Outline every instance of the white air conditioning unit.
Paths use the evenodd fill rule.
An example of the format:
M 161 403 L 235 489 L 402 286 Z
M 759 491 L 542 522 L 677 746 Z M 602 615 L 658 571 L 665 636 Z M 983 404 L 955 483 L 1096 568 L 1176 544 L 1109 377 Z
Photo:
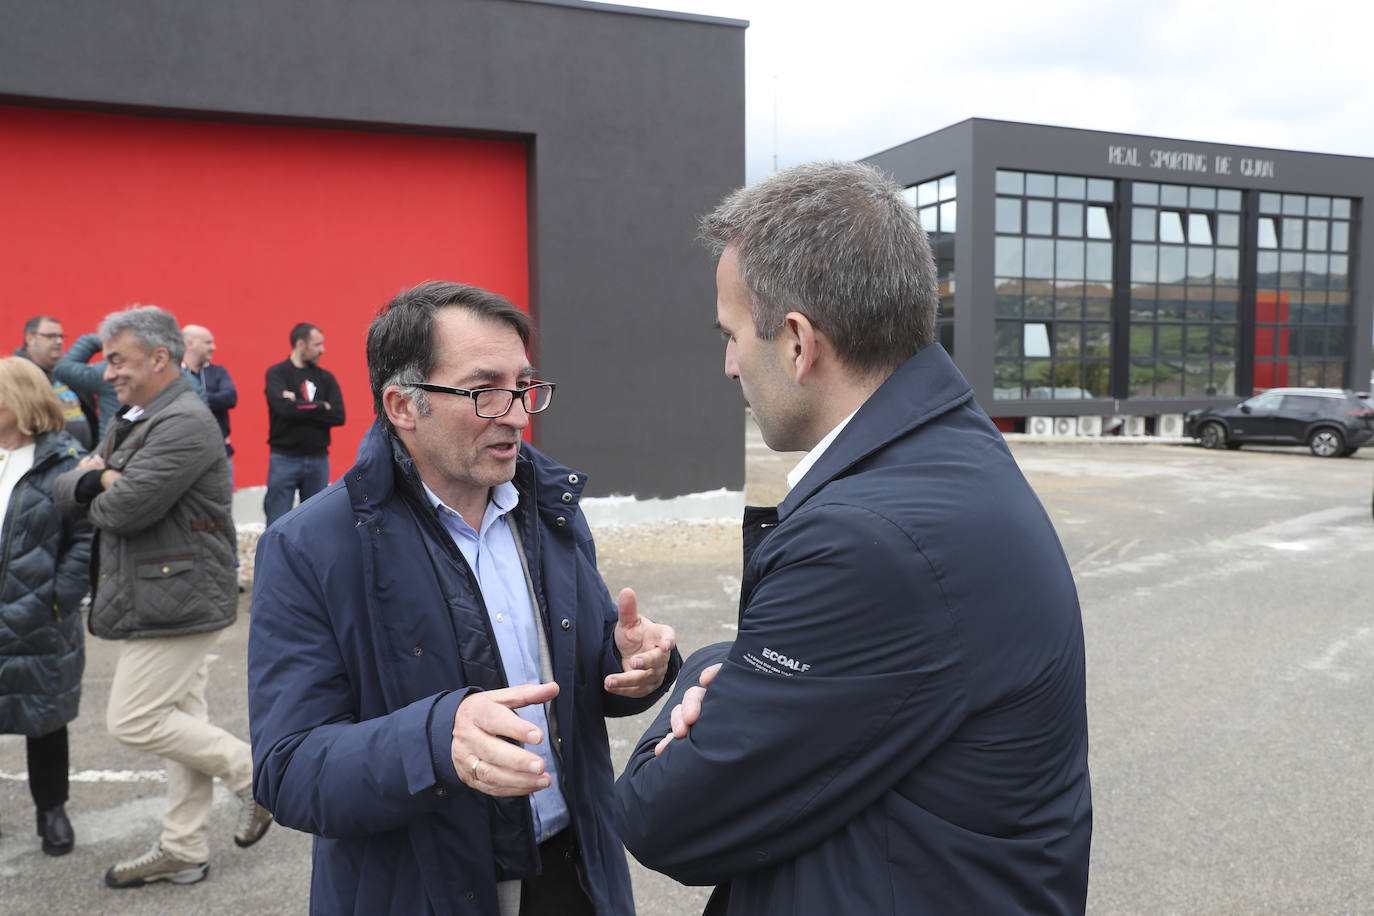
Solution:
M 1080 436 L 1098 437 L 1102 435 L 1103 427 L 1103 417 L 1095 415 L 1086 415 L 1077 417 L 1077 434 Z
M 1124 422 L 1122 434 L 1128 436 L 1144 436 L 1146 427 L 1145 417 L 1141 416 L 1128 416 L 1123 418 Z
M 1031 416 L 1026 419 L 1025 433 L 1029 435 L 1045 436 L 1054 435 L 1054 418 L 1045 416 Z
M 1184 418 L 1182 414 L 1161 414 L 1156 417 L 1155 435 L 1163 437 L 1183 437 Z
M 1054 435 L 1061 436 L 1072 436 L 1076 435 L 1078 427 L 1078 417 L 1061 416 L 1054 418 Z

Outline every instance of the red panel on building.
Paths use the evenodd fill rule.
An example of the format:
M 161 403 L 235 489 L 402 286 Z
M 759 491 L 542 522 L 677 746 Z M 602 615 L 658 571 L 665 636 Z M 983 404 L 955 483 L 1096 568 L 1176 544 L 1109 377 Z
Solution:
M 501 293 L 526 310 L 529 299 L 526 150 L 522 143 L 325 129 L 255 125 L 0 106 L 0 213 L 5 235 L 0 287 L 4 331 L 19 346 L 24 320 L 43 313 L 62 321 L 69 343 L 108 313 L 134 303 L 158 305 L 173 312 L 182 324 L 206 324 L 217 338 L 215 361 L 228 369 L 239 391 L 239 405 L 231 414 L 237 486 L 264 485 L 267 463 L 264 370 L 289 355 L 289 329 L 300 320 L 320 325 L 327 342 L 321 365 L 337 375 L 344 393 L 349 422 L 333 432 L 332 476 L 351 465 L 357 443 L 373 418 L 363 345 L 366 326 L 378 308 L 401 288 L 432 278 L 469 282 Z

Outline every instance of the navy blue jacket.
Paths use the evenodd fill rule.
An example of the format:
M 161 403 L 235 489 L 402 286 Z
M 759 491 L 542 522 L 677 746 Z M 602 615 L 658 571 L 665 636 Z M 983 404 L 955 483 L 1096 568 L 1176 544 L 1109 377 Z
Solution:
M 643 863 L 684 883 L 719 885 L 706 912 L 737 914 L 820 914 L 1081 913 L 1085 908 L 1091 823 L 1082 625 L 1074 582 L 1053 527 L 996 430 L 943 350 L 932 345 L 910 359 L 870 398 L 778 508 L 746 510 L 740 621 L 734 644 L 694 654 L 679 677 L 677 696 L 695 682 L 697 670 L 723 657 L 724 666 L 706 694 L 699 722 L 656 759 L 652 747 L 667 731 L 672 699 L 636 748 L 616 788 L 616 821 L 629 850 Z
M 215 418 L 225 439 L 226 453 L 231 457 L 235 451 L 229 441 L 230 431 L 229 410 L 235 408 L 237 403 L 237 392 L 230 375 L 224 367 L 213 363 L 207 363 L 202 369 L 198 376 L 204 387 L 207 404 Z
M 456 707 L 470 691 L 507 687 L 475 578 L 423 495 L 412 460 L 375 422 L 359 446 L 357 462 L 343 478 L 270 527 L 258 545 L 248 660 L 255 795 L 282 824 L 315 834 L 311 903 L 312 913 L 496 914 L 496 882 L 537 874 L 538 858 L 528 798 L 494 799 L 461 784 L 449 753 Z M 561 754 L 561 786 L 582 853 L 590 896 L 600 915 L 633 913 L 629 869 L 609 811 L 613 777 L 604 716 L 641 713 L 669 688 L 638 700 L 605 693 L 603 677 L 622 669 L 613 638 L 617 609 L 596 569 L 592 536 L 577 506 L 586 478 L 523 445 L 514 481 L 521 496 L 516 518 L 545 619 L 558 695 L 554 703 Z M 675 654 L 668 681 L 682 663 Z

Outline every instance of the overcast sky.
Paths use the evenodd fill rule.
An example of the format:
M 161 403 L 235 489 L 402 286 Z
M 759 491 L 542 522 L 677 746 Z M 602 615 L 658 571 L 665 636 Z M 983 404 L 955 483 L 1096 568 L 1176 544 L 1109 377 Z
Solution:
M 820 158 L 858 159 L 973 116 L 1261 147 L 1374 156 L 1374 62 L 1374 14 L 1363 3 L 1329 0 L 1214 2 L 1083 0 L 951 0 L 939 4 L 878 0 L 672 0 L 666 3 L 631 0 L 625 4 L 747 20 L 747 177 L 751 181 L 780 167 Z

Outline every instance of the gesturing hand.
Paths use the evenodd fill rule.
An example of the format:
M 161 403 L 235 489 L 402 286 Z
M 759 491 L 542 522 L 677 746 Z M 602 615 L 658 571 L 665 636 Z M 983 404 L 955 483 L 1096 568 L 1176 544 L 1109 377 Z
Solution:
M 613 635 L 622 663 L 622 673 L 608 676 L 604 685 L 607 692 L 626 697 L 643 697 L 657 689 L 663 682 L 675 643 L 675 632 L 671 627 L 655 623 L 638 614 L 636 595 L 632 589 L 626 588 L 618 596 L 619 619 Z
M 460 703 L 454 720 L 451 756 L 460 780 L 471 788 L 492 796 L 517 796 L 528 795 L 548 786 L 552 779 L 545 771 L 544 761 L 536 754 L 505 739 L 509 739 L 526 744 L 538 744 L 545 739 L 540 729 L 519 717 L 513 710 L 529 705 L 546 703 L 557 695 L 559 689 L 556 683 L 519 685 L 495 690 L 472 693 Z
M 670 713 L 671 731 L 656 745 L 654 753 L 657 757 L 674 738 L 685 738 L 691 727 L 699 720 L 702 702 L 706 694 L 706 690 L 722 666 L 721 662 L 703 669 L 699 677 L 699 685 L 688 689 L 684 694 L 681 702 Z

